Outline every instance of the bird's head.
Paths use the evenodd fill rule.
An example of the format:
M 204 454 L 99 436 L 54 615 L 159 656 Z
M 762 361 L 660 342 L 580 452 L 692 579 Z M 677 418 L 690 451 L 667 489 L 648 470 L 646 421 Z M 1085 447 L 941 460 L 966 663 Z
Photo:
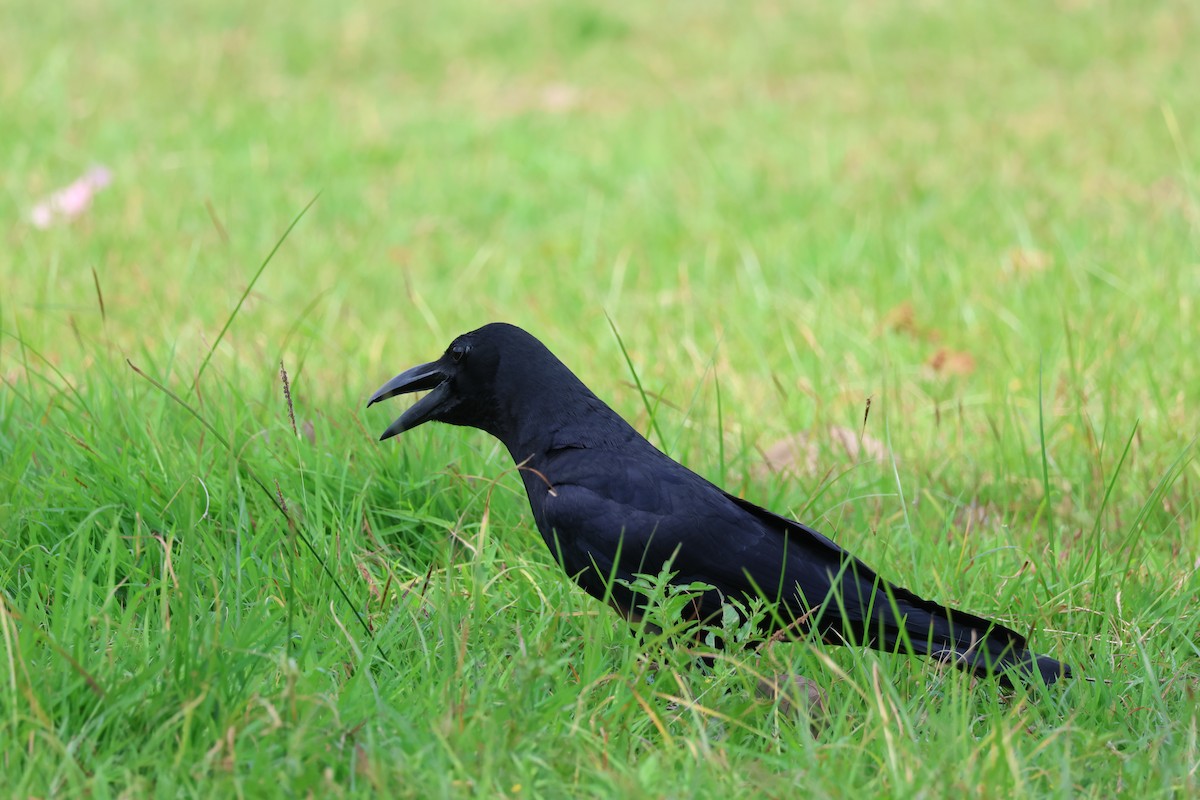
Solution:
M 386 383 L 371 397 L 368 406 L 397 395 L 422 391 L 429 391 L 389 426 L 380 438 L 384 440 L 429 421 L 479 428 L 504 440 L 514 417 L 528 411 L 527 406 L 534 403 L 561 372 L 570 373 L 536 338 L 519 328 L 503 323 L 494 323 L 456 337 L 438 360 L 410 368 Z

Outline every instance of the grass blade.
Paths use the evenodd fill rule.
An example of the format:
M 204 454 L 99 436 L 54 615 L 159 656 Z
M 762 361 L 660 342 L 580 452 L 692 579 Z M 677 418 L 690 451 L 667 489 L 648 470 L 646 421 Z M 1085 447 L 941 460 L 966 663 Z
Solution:
M 309 538 L 294 521 L 281 500 L 241 457 L 239 453 L 225 437 L 193 407 L 163 384 L 144 372 L 131 361 L 126 359 L 128 366 L 135 372 L 189 413 L 233 456 L 237 464 L 271 501 L 284 518 L 291 532 L 302 542 L 310 553 L 317 561 L 323 572 L 329 577 L 342 599 L 350 609 L 369 638 L 374 641 L 373 631 L 349 597 L 347 591 Z M 385 660 L 389 660 L 384 649 L 379 649 Z
M 263 261 L 245 289 L 202 362 L 189 389 L 190 392 L 195 390 L 213 355 L 238 314 L 249 294 L 275 255 L 292 231 L 320 196 L 318 192 L 295 217 Z
M 663 447 L 667 447 L 667 442 L 658 423 L 656 412 L 657 403 L 652 405 L 626 347 L 614 322 L 606 313 L 606 317 L 637 388 L 645 408 L 649 414 L 651 427 Z

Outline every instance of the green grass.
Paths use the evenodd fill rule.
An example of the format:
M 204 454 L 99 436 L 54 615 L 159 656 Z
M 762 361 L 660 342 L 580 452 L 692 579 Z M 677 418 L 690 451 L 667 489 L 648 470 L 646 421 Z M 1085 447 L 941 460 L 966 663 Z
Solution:
M 618 4 L 533 1 L 516 4 L 142 4 L 72 0 L 50 6 L 2 4 L 0 80 L 0 794 L 7 796 L 880 796 L 1194 796 L 1199 789 L 1200 463 L 1196 459 L 1200 275 L 1200 17 L 1190 2 Z M 678 653 L 640 650 L 623 622 L 562 579 L 537 535 L 507 453 L 482 433 L 429 425 L 381 445 L 374 439 L 403 405 L 365 412 L 368 394 L 399 370 L 437 355 L 453 335 L 498 318 L 541 336 L 592 388 L 679 460 L 743 496 L 814 523 L 890 577 L 928 596 L 1006 621 L 1093 680 L 1010 693 L 916 660 L 834 648 L 781 645 L 769 655 L 824 686 L 832 713 L 818 735 L 752 698 L 754 658 L 739 654 L 704 675 Z M 42 231 L 27 222 L 32 203 L 99 162 L 115 179 L 80 220 Z M 818 449 L 817 469 L 764 470 L 763 451 L 802 431 Z M 883 443 L 884 460 L 854 459 L 835 439 L 840 426 Z M 255 283 L 255 272 L 297 214 L 320 193 Z M 279 381 L 281 360 L 290 378 L 297 434 Z

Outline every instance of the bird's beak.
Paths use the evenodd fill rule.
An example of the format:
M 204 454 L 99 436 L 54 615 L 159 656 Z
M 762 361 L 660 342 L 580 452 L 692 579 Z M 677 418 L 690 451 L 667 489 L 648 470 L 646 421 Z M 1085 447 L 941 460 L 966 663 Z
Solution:
M 369 400 L 368 406 L 397 395 L 426 390 L 432 390 L 407 410 L 387 428 L 380 438 L 381 441 L 411 429 L 430 419 L 439 409 L 450 393 L 449 375 L 439 362 L 432 362 L 411 368 L 396 376 L 380 388 Z

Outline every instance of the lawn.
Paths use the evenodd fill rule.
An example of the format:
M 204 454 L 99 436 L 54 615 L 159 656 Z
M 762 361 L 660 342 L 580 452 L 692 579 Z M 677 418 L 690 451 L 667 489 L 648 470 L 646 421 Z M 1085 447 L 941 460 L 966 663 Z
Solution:
M 1200 794 L 1200 462 L 1195 458 L 1200 381 L 1200 12 L 1189 2 L 770 2 L 266 3 L 69 0 L 43 5 L 0 2 L 0 695 L 0 795 L 16 797 L 1012 797 L 1176 797 Z M 369 393 L 402 369 L 438 356 L 454 335 L 499 318 L 528 328 L 665 452 L 738 495 L 812 523 L 901 585 L 1028 632 L 1034 648 L 1075 665 L 1077 680 L 1011 690 L 903 656 L 799 643 L 732 654 L 708 671 L 652 640 L 640 647 L 625 623 L 563 578 L 541 541 L 507 452 L 481 432 L 430 424 L 382 444 L 376 439 L 407 401 L 365 410 Z M 822 686 L 830 712 L 815 728 L 754 697 L 754 673 L 782 665 Z M 35 226 L 37 203 L 98 165 L 112 176 L 78 215 Z

